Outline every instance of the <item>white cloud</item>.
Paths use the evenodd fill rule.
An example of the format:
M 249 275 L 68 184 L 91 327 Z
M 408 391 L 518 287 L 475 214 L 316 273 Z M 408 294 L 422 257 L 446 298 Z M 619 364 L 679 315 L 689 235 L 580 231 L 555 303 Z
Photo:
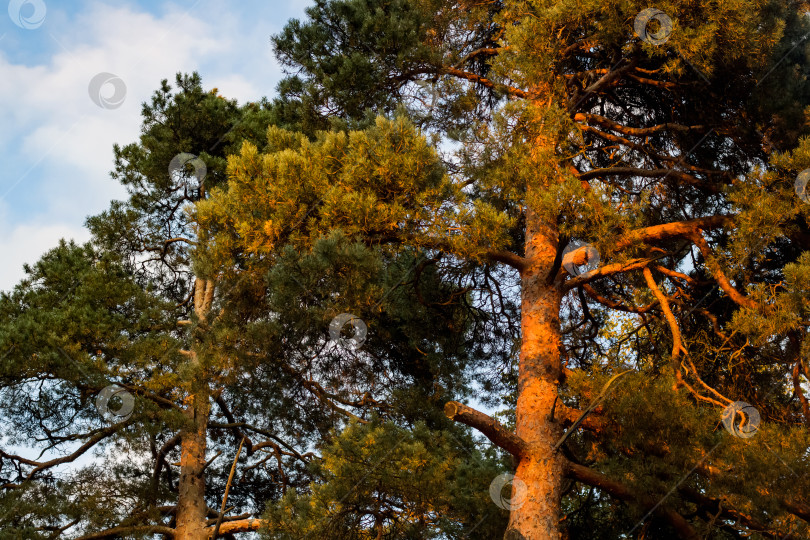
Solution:
M 7 291 L 13 288 L 25 275 L 23 268 L 24 263 L 34 264 L 45 251 L 56 246 L 61 238 L 72 238 L 81 243 L 89 239 L 88 230 L 68 224 L 32 224 L 30 225 L 21 225 L 8 229 L 4 229 L 0 235 L 0 251 L 3 255 L 3 263 L 0 267 L 0 290 Z
M 0 170 L 0 204 L 3 216 L 0 225 L 0 251 L 4 260 L 0 267 L 0 290 L 9 290 L 23 275 L 22 262 L 34 262 L 63 237 L 85 241 L 89 236 L 82 226 L 86 217 L 104 210 L 111 199 L 124 197 L 125 191 L 108 177 L 112 166 L 112 144 L 134 142 L 140 134 L 141 102 L 148 101 L 163 77 L 172 81 L 176 72 L 200 71 L 206 87 L 216 86 L 224 96 L 247 102 L 272 93 L 281 72 L 272 57 L 269 36 L 280 29 L 284 20 L 263 21 L 246 10 L 240 15 L 227 5 L 214 1 L 198 3 L 191 13 L 175 5 L 165 6 L 161 17 L 136 11 L 131 7 L 94 3 L 78 14 L 52 13 L 36 36 L 58 51 L 37 66 L 16 63 L 0 50 L 0 122 L 5 127 L 0 134 L 0 159 L 9 164 Z M 117 74 L 126 84 L 126 99 L 120 108 L 106 110 L 93 103 L 88 93 L 88 83 L 99 71 Z
M 125 8 L 118 8 L 97 4 L 68 27 L 49 29 L 50 34 L 65 50 L 53 56 L 48 66 L 15 65 L 0 57 L 0 72 L 8 74 L 0 85 L 0 102 L 8 104 L 1 113 L 3 124 L 21 132 L 21 157 L 33 164 L 45 158 L 45 166 L 72 165 L 81 178 L 81 189 L 108 192 L 111 197 L 121 193 L 109 180 L 107 174 L 111 167 L 111 147 L 114 142 L 126 143 L 135 140 L 139 133 L 141 103 L 148 100 L 161 78 L 171 78 L 175 72 L 199 69 L 198 60 L 216 49 L 217 44 L 207 24 L 190 16 L 168 15 L 161 19 Z M 104 110 L 91 101 L 88 91 L 89 81 L 100 72 L 109 72 L 119 76 L 126 84 L 126 99 L 120 108 Z M 4 179 L 4 185 L 11 185 L 14 179 Z M 44 178 L 44 182 L 65 180 Z M 24 183 L 14 189 L 25 189 Z M 75 197 L 81 199 L 80 190 Z

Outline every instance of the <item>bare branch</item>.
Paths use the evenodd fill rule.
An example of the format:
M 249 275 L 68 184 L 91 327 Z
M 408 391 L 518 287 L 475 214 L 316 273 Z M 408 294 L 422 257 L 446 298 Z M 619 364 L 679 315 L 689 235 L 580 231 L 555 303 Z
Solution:
M 518 458 L 525 455 L 528 450 L 528 444 L 512 431 L 506 428 L 494 419 L 483 413 L 456 401 L 448 401 L 444 407 L 445 415 L 450 419 L 464 424 L 474 428 L 483 434 L 495 444 Z
M 672 362 L 676 376 L 680 379 L 680 364 L 678 361 L 681 351 L 685 352 L 682 342 L 681 334 L 678 323 L 670 308 L 669 303 L 667 298 L 656 284 L 649 267 L 644 267 L 643 272 L 647 285 L 660 304 L 670 328 L 673 337 Z
M 512 87 L 495 82 L 479 75 L 452 67 L 446 67 L 441 70 L 447 74 L 476 83 L 489 88 L 502 91 L 507 94 L 520 98 L 527 98 L 531 97 L 529 93 L 517 88 Z
M 619 273 L 622 273 L 646 267 L 651 262 L 656 260 L 661 257 L 653 258 L 633 259 L 626 262 L 605 265 L 570 279 L 563 284 L 563 290 L 568 291 L 598 279 Z
M 83 444 L 73 452 L 67 455 L 44 462 L 39 462 L 6 453 L 0 450 L 0 456 L 11 460 L 30 465 L 35 467 L 28 474 L 25 479 L 27 481 L 33 479 L 36 474 L 44 470 L 63 464 L 72 462 L 81 456 L 104 439 L 123 429 L 126 423 L 119 423 L 100 430 L 96 432 Z M 6 483 L 0 486 L 1 489 L 15 488 L 20 487 L 21 484 Z
M 522 272 L 527 265 L 527 259 L 508 251 L 491 251 L 486 254 L 487 258 L 497 262 L 501 262 L 510 266 Z
M 266 524 L 265 520 L 259 519 L 250 518 L 246 519 L 230 521 L 226 521 L 221 524 L 219 532 L 222 534 L 231 534 L 255 531 L 259 529 Z M 209 527 L 210 530 L 209 539 L 213 533 L 213 527 Z
M 687 126 L 675 123 L 667 123 L 644 128 L 632 128 L 616 122 L 600 115 L 585 113 L 578 113 L 574 116 L 574 120 L 578 122 L 587 122 L 599 125 L 626 135 L 635 136 L 645 136 L 654 134 L 660 131 L 671 130 L 676 131 L 687 132 L 695 130 L 705 130 L 706 126 L 699 125 L 693 126 Z
M 75 540 L 94 540 L 115 537 L 124 537 L 129 534 L 138 533 L 146 533 L 161 534 L 175 539 L 176 534 L 175 530 L 169 527 L 155 525 L 151 526 L 147 525 L 141 526 L 122 526 L 109 529 L 100 532 L 82 536 Z

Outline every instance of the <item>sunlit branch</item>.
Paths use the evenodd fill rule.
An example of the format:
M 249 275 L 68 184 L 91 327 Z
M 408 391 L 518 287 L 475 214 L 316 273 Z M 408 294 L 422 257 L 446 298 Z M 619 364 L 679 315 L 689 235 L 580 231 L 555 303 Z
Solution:
M 501 425 L 498 421 L 483 413 L 456 401 L 450 401 L 445 404 L 444 411 L 446 416 L 450 419 L 472 427 L 482 433 L 495 444 L 516 457 L 524 456 L 528 450 L 527 443 L 515 433 Z
M 660 257 L 653 258 L 634 259 L 621 263 L 615 263 L 599 267 L 566 281 L 563 286 L 563 290 L 568 291 L 598 279 L 610 276 L 615 274 L 622 273 L 646 267 L 650 263 Z
M 677 222 L 673 222 L 629 231 L 624 234 L 616 241 L 615 250 L 620 251 L 639 243 L 650 243 L 677 238 L 690 238 L 699 230 L 706 230 L 718 228 L 731 224 L 735 215 L 716 215 Z
M 649 267 L 643 267 L 643 274 L 648 287 L 660 304 L 663 312 L 671 331 L 673 340 L 673 348 L 671 354 L 671 360 L 677 378 L 681 380 L 680 366 L 678 360 L 681 352 L 686 352 L 683 346 L 680 329 L 677 320 L 672 312 L 667 298 L 660 289 L 656 283 Z
M 737 305 L 751 309 L 758 309 L 759 305 L 754 301 L 738 292 L 732 285 L 723 271 L 719 264 L 715 259 L 708 243 L 700 232 L 695 232 L 689 236 L 693 242 L 699 249 L 703 255 L 705 262 L 715 279 L 722 289 Z

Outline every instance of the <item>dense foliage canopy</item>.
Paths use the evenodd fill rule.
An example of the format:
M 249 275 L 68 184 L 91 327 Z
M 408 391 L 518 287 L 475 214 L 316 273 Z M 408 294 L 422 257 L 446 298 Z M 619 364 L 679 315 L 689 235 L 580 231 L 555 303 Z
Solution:
M 86 222 L 94 237 L 86 246 L 63 243 L 26 270 L 29 276 L 0 301 L 0 418 L 8 443 L 44 450 L 36 460 L 0 447 L 0 536 L 109 538 L 159 535 L 192 540 L 257 532 L 268 538 L 605 538 L 797 538 L 810 536 L 809 288 L 810 268 L 810 108 L 807 4 L 780 0 L 620 2 L 550 0 L 315 0 L 303 21 L 292 21 L 271 42 L 288 73 L 274 100 L 240 106 L 204 89 L 197 74 L 164 82 L 144 110 L 141 140 L 117 149 L 113 177 L 128 187 L 131 197 Z

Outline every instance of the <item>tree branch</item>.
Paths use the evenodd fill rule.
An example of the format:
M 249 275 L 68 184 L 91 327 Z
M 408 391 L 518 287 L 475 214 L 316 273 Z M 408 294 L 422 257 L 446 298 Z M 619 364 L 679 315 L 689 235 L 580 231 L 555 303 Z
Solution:
M 775 500 L 784 510 L 800 518 L 806 522 L 810 523 L 810 505 L 804 502 L 799 500 L 777 497 Z M 712 466 L 704 463 L 699 465 L 695 470 L 699 474 L 709 479 L 720 479 L 724 473 L 718 467 Z
M 133 533 L 145 533 L 162 534 L 175 539 L 176 534 L 175 530 L 169 527 L 154 525 L 152 526 L 144 525 L 142 526 L 123 526 L 111 528 L 100 532 L 82 536 L 75 540 L 92 540 L 124 536 Z
M 227 501 L 237 464 L 243 445 L 245 441 L 245 437 L 243 437 L 240 443 L 230 470 L 223 497 L 220 510 L 216 521 L 212 535 L 212 540 L 216 540 L 220 532 L 221 527 L 226 510 Z
M 794 390 L 800 401 L 801 402 L 803 414 L 805 418 L 805 422 L 809 428 L 810 426 L 810 405 L 801 387 L 800 376 L 801 371 L 803 371 L 801 361 L 798 360 L 794 367 L 792 375 L 793 375 Z
M 750 516 L 743 513 L 733 508 L 728 508 L 728 501 L 716 499 L 708 497 L 689 487 L 685 486 L 678 487 L 678 492 L 686 498 L 716 514 L 718 514 L 724 517 L 742 523 L 747 527 L 768 538 L 781 538 L 781 536 L 771 533 L 769 527 L 759 522 Z
M 510 266 L 522 272 L 527 265 L 527 260 L 523 257 L 508 251 L 491 251 L 486 254 L 487 258 L 497 262 L 501 262 Z
M 685 350 L 682 344 L 681 334 L 678 323 L 673 313 L 670 308 L 668 300 L 656 283 L 649 268 L 645 266 L 643 272 L 647 285 L 660 304 L 672 334 L 673 340 L 673 347 L 671 355 L 671 359 L 674 372 L 679 381 L 681 380 L 680 364 L 678 360 L 681 352 Z
M 107 427 L 98 431 L 76 450 L 70 454 L 44 462 L 39 462 L 14 455 L 8 454 L 0 450 L 0 457 L 35 467 L 26 475 L 25 482 L 33 479 L 36 474 L 43 470 L 67 463 L 71 463 L 97 444 L 104 439 L 112 435 L 122 429 L 129 421 Z M 22 484 L 5 483 L 7 484 L 0 485 L 0 489 L 18 488 Z
M 633 492 L 629 487 L 587 467 L 567 461 L 565 465 L 565 473 L 567 477 L 598 488 L 609 493 L 618 499 L 635 502 L 652 511 L 668 521 L 677 532 L 681 538 L 689 540 L 700 540 L 700 536 L 686 519 L 675 511 Z
M 595 301 L 609 308 L 638 314 L 642 313 L 646 313 L 656 306 L 658 302 L 652 302 L 644 306 L 629 306 L 620 302 L 604 296 L 598 293 L 591 285 L 585 284 L 582 289 Z
M 464 424 L 474 428 L 483 434 L 496 445 L 518 458 L 526 455 L 528 448 L 527 443 L 517 435 L 489 416 L 463 404 L 455 401 L 448 401 L 444 407 L 445 415 L 450 419 Z
M 695 232 L 701 229 L 705 230 L 718 228 L 733 222 L 735 215 L 716 215 L 677 222 L 673 222 L 629 231 L 617 240 L 615 248 L 617 252 L 639 243 L 650 243 L 678 237 L 690 238 Z
M 715 279 L 722 289 L 733 301 L 739 305 L 756 311 L 760 307 L 756 302 L 738 292 L 732 285 L 723 271 L 718 262 L 714 260 L 712 250 L 703 236 L 699 231 L 694 231 L 689 237 L 702 253 L 706 264 L 712 273 Z
M 646 267 L 651 262 L 656 260 L 662 256 L 652 258 L 634 259 L 621 263 L 616 263 L 599 267 L 595 269 L 570 279 L 563 284 L 563 291 L 569 291 L 592 281 L 618 273 L 622 273 Z
M 219 530 L 220 534 L 231 534 L 255 531 L 266 525 L 266 521 L 262 519 L 247 518 L 249 519 L 245 519 L 230 521 L 226 521 L 222 523 Z M 213 527 L 209 527 L 210 532 L 208 533 L 210 538 L 214 531 Z
M 527 98 L 531 97 L 529 93 L 517 88 L 512 87 L 495 82 L 479 75 L 452 67 L 446 67 L 441 70 L 447 74 L 476 83 L 489 88 L 502 91 L 510 95 L 520 98 Z
M 673 177 L 686 183 L 713 193 L 718 193 L 720 188 L 712 184 L 677 169 L 648 169 L 633 167 L 611 167 L 595 169 L 581 173 L 580 179 L 588 180 L 594 178 L 602 178 L 608 176 L 627 176 L 650 177 Z
M 581 419 L 579 426 L 590 431 L 599 432 L 605 429 L 607 422 L 602 418 L 593 416 L 593 414 L 598 414 L 601 409 L 596 409 L 590 414 L 583 417 L 584 411 L 569 407 L 563 403 L 558 402 L 555 409 L 555 417 L 561 418 L 563 427 L 569 427 Z
M 674 130 L 684 132 L 688 132 L 694 130 L 705 130 L 706 126 L 699 125 L 693 126 L 687 126 L 675 123 L 666 123 L 644 128 L 635 128 L 626 126 L 618 123 L 603 116 L 587 113 L 577 113 L 574 117 L 575 122 L 587 122 L 597 124 L 625 135 L 642 137 L 643 136 L 651 135 L 663 130 Z

